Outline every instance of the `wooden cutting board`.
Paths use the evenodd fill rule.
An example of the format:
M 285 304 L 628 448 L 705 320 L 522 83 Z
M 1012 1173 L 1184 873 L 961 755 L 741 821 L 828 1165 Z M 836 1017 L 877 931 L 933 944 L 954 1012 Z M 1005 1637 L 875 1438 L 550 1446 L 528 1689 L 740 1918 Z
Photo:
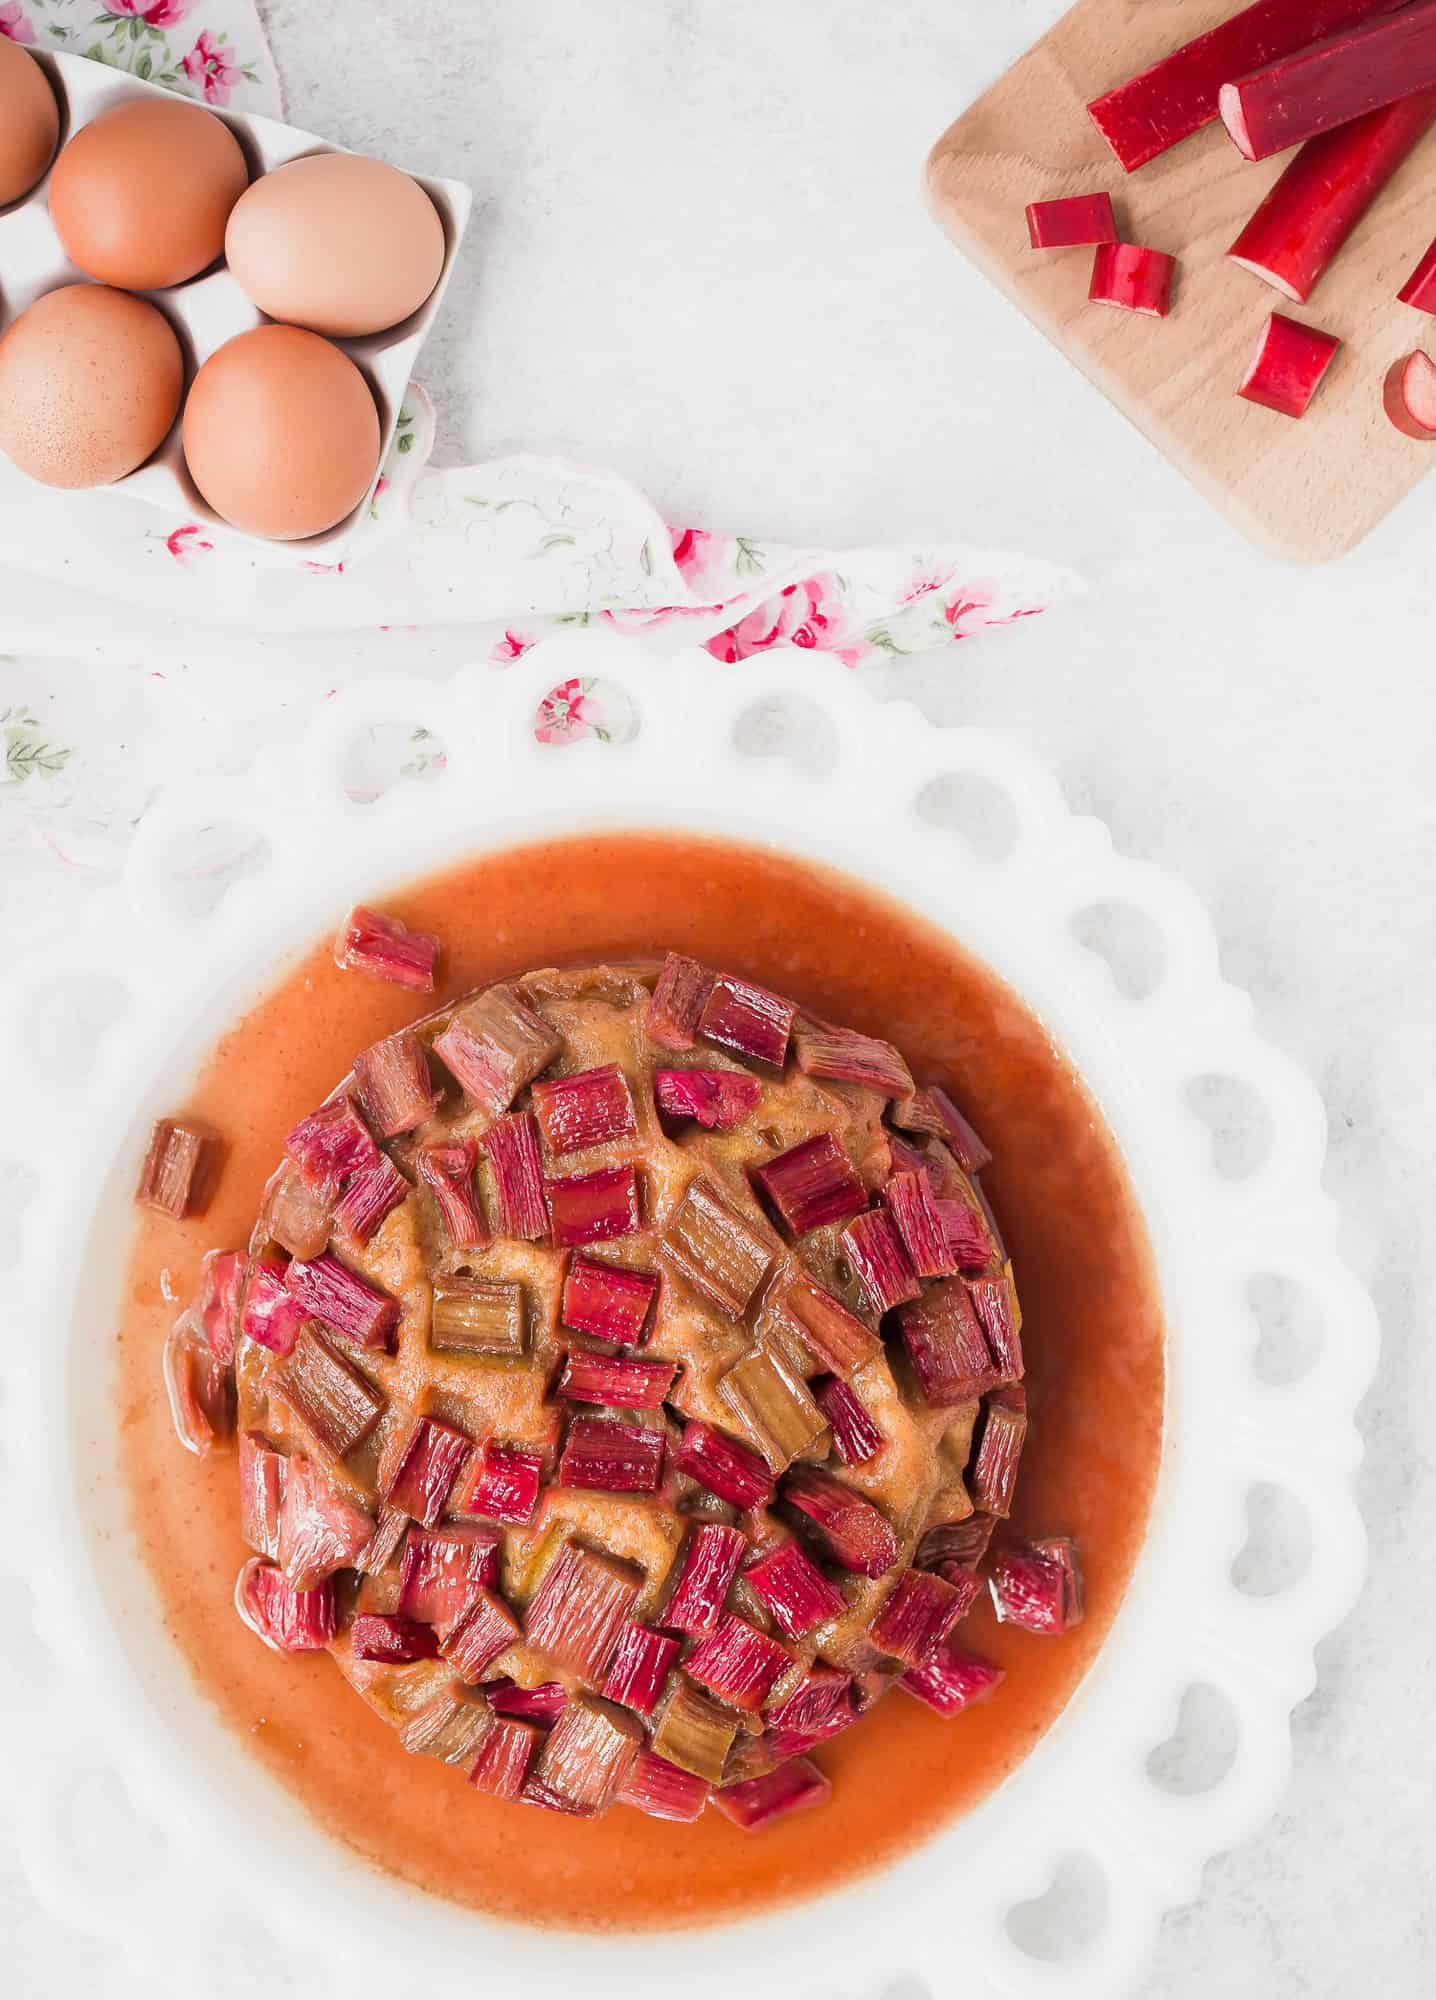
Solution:
M 1231 263 L 1224 254 L 1287 160 L 1244 163 L 1219 123 L 1126 176 L 1085 112 L 1087 102 L 1234 12 L 1239 0 L 1080 0 L 1049 33 L 942 136 L 928 160 L 932 209 L 948 234 L 1192 481 L 1250 538 L 1280 557 L 1312 563 L 1341 555 L 1372 529 L 1436 461 L 1436 444 L 1406 440 L 1390 425 L 1381 407 L 1382 382 L 1390 361 L 1420 345 L 1436 352 L 1436 323 L 1394 297 L 1436 232 L 1436 131 L 1426 135 L 1302 308 Z M 1112 192 L 1123 237 L 1179 256 L 1172 315 L 1162 322 L 1086 302 L 1091 250 L 1039 251 L 1029 249 L 1024 210 L 1031 200 L 1104 188 Z M 1305 417 L 1297 421 L 1249 404 L 1235 395 L 1268 313 L 1275 308 L 1340 336 L 1344 343 Z

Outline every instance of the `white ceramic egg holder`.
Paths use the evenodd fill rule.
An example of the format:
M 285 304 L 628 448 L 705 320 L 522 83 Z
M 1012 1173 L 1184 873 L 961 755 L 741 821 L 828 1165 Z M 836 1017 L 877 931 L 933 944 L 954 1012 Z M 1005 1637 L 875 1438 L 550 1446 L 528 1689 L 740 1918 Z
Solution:
M 412 174 L 436 207 L 445 233 L 445 260 L 439 280 L 425 304 L 397 326 L 377 335 L 335 342 L 357 364 L 376 399 L 382 444 L 372 484 L 358 507 L 330 530 L 288 546 L 322 554 L 326 563 L 338 562 L 363 523 L 394 435 L 415 361 L 441 306 L 472 208 L 472 192 L 461 183 Z M 85 276 L 66 257 L 48 212 L 49 173 L 24 200 L 0 210 L 0 333 L 36 298 L 66 284 L 85 281 Z M 199 366 L 228 339 L 267 323 L 222 262 L 186 284 L 144 294 L 166 314 L 185 352 L 186 392 Z M 61 144 L 92 119 L 120 104 L 145 97 L 173 99 L 174 93 L 88 58 L 47 52 L 37 56 L 56 90 L 61 112 Z M 236 534 L 205 502 L 185 468 L 178 417 L 163 443 L 147 463 L 106 490 L 140 498 L 166 510 Z M 215 110 L 244 149 L 252 180 L 291 160 L 316 153 L 343 151 L 317 136 L 270 119 Z

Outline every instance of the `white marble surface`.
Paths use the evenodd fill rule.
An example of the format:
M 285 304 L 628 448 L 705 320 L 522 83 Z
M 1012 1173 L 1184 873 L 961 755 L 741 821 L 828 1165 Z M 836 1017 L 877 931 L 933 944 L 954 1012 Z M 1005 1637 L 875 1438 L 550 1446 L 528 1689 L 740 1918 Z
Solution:
M 1254 992 L 1265 1027 L 1319 1078 L 1332 1113 L 1330 1184 L 1346 1205 L 1348 1250 L 1373 1283 L 1386 1328 L 1383 1375 L 1365 1410 L 1373 1574 L 1359 1611 L 1320 1651 L 1321 1687 L 1296 1716 L 1294 1780 L 1283 1812 L 1260 1836 L 1210 1868 L 1199 1903 L 1168 1921 L 1146 1993 L 1153 2000 L 1295 2000 L 1374 1984 L 1396 2000 L 1431 1992 L 1433 1871 L 1431 1617 L 1423 1594 L 1436 1520 L 1432 1434 L 1436 1087 L 1436 701 L 1431 624 L 1436 485 L 1417 493 L 1356 556 L 1320 572 L 1285 570 L 1250 550 L 949 248 L 924 216 L 917 189 L 925 149 L 950 117 L 1058 12 L 1057 0 L 912 0 L 896 9 L 849 0 L 523 0 L 270 0 L 264 8 L 293 117 L 340 140 L 473 182 L 481 204 L 451 308 L 425 362 L 450 460 L 521 447 L 563 450 L 627 471 L 671 518 L 798 541 L 979 534 L 1079 564 L 1095 588 L 1082 610 L 882 675 L 945 720 L 980 716 L 1046 756 L 1074 800 L 1107 818 L 1122 845 L 1185 874 L 1214 910 L 1229 974 Z M 97 1947 L 56 1931 L 19 1887 L 12 1827 L 0 1830 L 0 1911 L 11 1991 L 40 2000 L 83 1990 L 128 2000 L 149 1992 Z M 53 900 L 43 861 L 4 862 L 13 906 Z M 215 1995 L 254 1992 L 254 1972 L 219 1976 Z M 81 922 L 88 888 L 73 886 L 66 919 Z

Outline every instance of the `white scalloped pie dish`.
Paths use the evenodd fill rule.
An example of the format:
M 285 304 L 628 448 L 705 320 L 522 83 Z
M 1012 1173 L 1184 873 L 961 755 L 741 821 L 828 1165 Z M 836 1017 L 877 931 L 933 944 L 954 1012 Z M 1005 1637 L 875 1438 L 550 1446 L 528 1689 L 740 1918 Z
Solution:
M 1117 856 L 1102 825 L 1069 814 L 1053 782 L 1008 746 L 978 730 L 936 731 L 907 704 L 877 704 L 854 676 L 818 655 L 767 655 L 761 674 L 719 669 L 701 653 L 660 659 L 615 635 L 575 634 L 544 644 L 513 669 L 473 669 L 440 686 L 402 678 L 368 681 L 327 703 L 300 742 L 239 780 L 168 792 L 139 828 L 122 896 L 74 941 L 67 966 L 0 971 L 6 1116 L 62 1137 L 28 1158 L 38 1183 L 21 1219 L 15 1324 L 29 1330 L 0 1349 L 5 1430 L 0 1489 L 13 1545 L 46 1552 L 31 1570 L 38 1639 L 19 1640 L 27 1726 L 7 1732 L 24 1853 L 38 1896 L 77 1925 L 112 1938 L 177 1992 L 206 1991 L 215 1949 L 250 1966 L 281 1962 L 315 1995 L 484 1978 L 529 1995 L 816 1991 L 868 1996 L 909 1975 L 937 1993 L 1116 1997 L 1139 1977 L 1163 1911 L 1197 1894 L 1203 1861 L 1250 1834 L 1275 1805 L 1287 1775 L 1290 1709 L 1314 1686 L 1313 1647 L 1355 1600 L 1366 1555 L 1351 1484 L 1360 1449 L 1352 1415 L 1376 1361 L 1371 1301 L 1334 1251 L 1338 1216 L 1320 1187 L 1325 1118 L 1312 1085 L 1254 1033 L 1250 1000 L 1221 980 L 1210 922 L 1188 892 L 1153 868 Z M 1169 1337 L 1165 1449 L 1148 1539 L 1106 1647 L 1060 1719 L 1000 1790 L 899 1864 L 824 1901 L 691 1936 L 606 1939 L 508 1928 L 400 1886 L 351 1856 L 262 1774 L 190 1684 L 158 1620 L 116 1496 L 108 1370 L 95 1364 L 116 1309 L 134 1174 L 151 1121 L 220 1032 L 341 909 L 473 852 L 586 828 L 657 826 L 750 839 L 842 868 L 942 925 L 1009 981 L 1082 1072 L 1126 1158 L 1155 1253 Z M 1146 1770 L 1194 1682 L 1218 1687 L 1237 1718 L 1237 1753 L 1223 1781 L 1200 1796 L 1172 1796 Z M 1094 1936 L 1060 1964 L 1029 1956 L 1006 1922 L 1070 1854 L 1090 1857 L 1106 1883 Z M 1231 1582 L 1251 1488 L 1277 1485 L 1305 1512 L 1311 1557 L 1299 1583 L 1260 1599 Z M 626 686 L 642 724 L 630 742 L 545 748 L 531 734 L 536 701 L 555 680 L 599 673 Z M 1307 1372 L 1277 1389 L 1257 1379 L 1248 1284 L 1270 1273 L 1298 1288 L 1326 1335 Z M 358 806 L 344 792 L 344 757 L 357 736 L 382 723 L 423 724 L 444 744 L 443 774 Z M 124 1003 L 83 1074 L 60 1076 L 33 1057 L 35 1022 L 63 983 L 120 979 Z M 817 699 L 836 737 L 836 763 L 820 777 L 739 752 L 734 726 L 754 702 Z M 1261 1102 L 1269 1141 L 1264 1159 L 1239 1181 L 1220 1176 L 1186 1088 L 1212 1074 L 1235 1079 Z M 1110 903 L 1139 911 L 1161 939 L 1162 973 L 1145 999 L 1123 999 L 1107 966 L 1074 936 L 1074 918 Z M 219 820 L 253 828 L 266 858 L 207 915 L 184 914 L 174 862 Z M 1003 859 L 986 858 L 916 810 L 925 786 L 952 773 L 987 784 L 1006 800 L 1016 834 Z M 232 1915 L 234 1885 L 261 1917 Z

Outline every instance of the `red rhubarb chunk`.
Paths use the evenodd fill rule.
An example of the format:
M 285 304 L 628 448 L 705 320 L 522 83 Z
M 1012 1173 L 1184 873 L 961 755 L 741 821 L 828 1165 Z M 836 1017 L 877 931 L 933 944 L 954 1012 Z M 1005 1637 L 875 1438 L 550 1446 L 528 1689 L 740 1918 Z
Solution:
M 900 1686 L 946 1719 L 993 1694 L 1005 1677 L 1004 1671 L 959 1648 L 949 1642 L 920 1665 L 909 1669 L 902 1677 Z
M 735 1615 L 725 1613 L 711 1633 L 685 1658 L 685 1672 L 724 1702 L 744 1712 L 757 1712 L 762 1706 L 776 1681 L 795 1664 L 787 1648 Z
M 1006 1518 L 1010 1512 L 1016 1489 L 1017 1474 L 1027 1431 L 1026 1398 L 1020 1387 L 999 1390 L 988 1398 L 970 1474 L 973 1502 L 988 1515 Z
M 238 1452 L 242 1531 L 247 1545 L 258 1554 L 273 1560 L 278 1558 L 280 1517 L 288 1462 L 280 1453 L 269 1447 L 260 1435 L 246 1431 L 240 1435 Z
M 1340 345 L 1340 340 L 1275 312 L 1269 318 L 1237 393 L 1245 399 L 1292 418 L 1302 417 Z
M 939 1525 L 929 1530 L 920 1543 L 916 1560 L 920 1567 L 948 1571 L 955 1566 L 974 1571 L 985 1558 L 995 1525 L 994 1520 L 981 1513 L 976 1513 L 961 1521 Z
M 543 1186 L 551 1223 L 552 1239 L 558 1248 L 570 1248 L 619 1238 L 636 1232 L 641 1226 L 640 1200 L 636 1170 L 631 1166 L 618 1166 L 579 1176 L 544 1180 Z
M 544 1731 L 532 1723 L 513 1716 L 500 1717 L 484 1738 L 478 1757 L 470 1773 L 470 1783 L 483 1793 L 512 1802 L 521 1797 L 526 1779 L 544 1738 Z
M 647 1626 L 631 1622 L 625 1629 L 601 1687 L 602 1696 L 646 1717 L 654 1713 L 671 1668 L 680 1649 L 680 1640 Z
M 1405 435 L 1419 441 L 1429 441 L 1436 437 L 1436 365 L 1421 349 L 1394 362 L 1386 375 L 1383 391 L 1384 408 L 1392 424 Z
M 425 1529 L 434 1528 L 443 1514 L 455 1481 L 472 1450 L 472 1440 L 462 1429 L 432 1417 L 419 1417 L 385 1497 Z
M 560 1317 L 564 1327 L 615 1344 L 642 1345 L 650 1313 L 660 1285 L 656 1275 L 610 1264 L 599 1259 L 577 1255 L 571 1261 L 563 1287 Z
M 857 1084 L 888 1098 L 906 1098 L 915 1087 L 906 1063 L 899 1051 L 886 1041 L 807 1017 L 796 1023 L 792 1035 L 798 1070 L 811 1076 Z
M 543 1175 L 537 1124 L 531 1112 L 501 1117 L 484 1136 L 483 1145 L 494 1176 L 494 1209 L 498 1233 L 537 1242 L 548 1235 L 549 1219 L 543 1191 Z
M 966 1173 L 977 1173 L 991 1161 L 991 1153 L 958 1106 L 941 1086 L 932 1085 L 914 1093 L 913 1097 L 895 1104 L 891 1114 L 894 1123 L 904 1130 L 922 1133 L 942 1140 Z
M 299 1121 L 285 1138 L 285 1151 L 298 1167 L 306 1182 L 326 1200 L 332 1203 L 347 1177 L 375 1163 L 378 1147 L 349 1095 L 339 1094 Z
M 814 1367 L 846 1378 L 880 1352 L 882 1343 L 869 1327 L 838 1300 L 803 1274 L 793 1273 L 771 1304 L 772 1318 L 794 1332 Z M 768 1306 L 757 1329 L 765 1342 L 772 1336 L 768 1323 Z M 779 1336 L 779 1345 L 788 1344 Z
M 773 1497 L 774 1481 L 763 1458 L 743 1444 L 702 1423 L 690 1421 L 674 1454 L 674 1468 L 690 1477 L 719 1498 L 742 1509 L 765 1507 Z
M 196 1456 L 206 1456 L 217 1440 L 232 1434 L 235 1418 L 234 1382 L 231 1372 L 202 1342 L 183 1316 L 172 1328 L 163 1350 L 162 1369 L 172 1421 L 179 1443 Z
M 640 1428 L 611 1418 L 577 1417 L 571 1422 L 559 1464 L 558 1483 L 567 1487 L 612 1492 L 654 1493 L 661 1482 L 666 1438 L 663 1430 Z
M 235 1594 L 235 1607 L 245 1626 L 273 1650 L 283 1652 L 317 1651 L 326 1648 L 337 1631 L 337 1604 L 332 1580 L 306 1590 L 294 1590 L 277 1567 L 257 1557 L 250 1560 L 239 1573 Z
M 342 1336 L 365 1348 L 392 1350 L 400 1313 L 399 1302 L 383 1293 L 328 1252 L 309 1262 L 291 1261 L 286 1274 L 286 1287 L 309 1316 L 319 1320 Z
M 955 1278 L 930 1287 L 920 1299 L 901 1307 L 898 1317 L 905 1348 L 926 1401 L 934 1408 L 956 1407 L 997 1386 L 1000 1379 L 965 1283 Z
M 510 1525 L 526 1525 L 531 1522 L 538 1504 L 544 1462 L 540 1453 L 488 1440 L 476 1455 L 471 1478 L 462 1490 L 457 1504 L 459 1511 Z
M 534 1687 L 521 1687 L 506 1677 L 484 1684 L 484 1693 L 495 1714 L 510 1716 L 537 1724 L 543 1728 L 551 1727 L 565 1708 L 569 1698 L 567 1689 L 559 1682 L 547 1682 Z
M 370 1241 L 390 1214 L 403 1203 L 410 1193 L 410 1184 L 387 1155 L 381 1153 L 373 1163 L 350 1178 L 334 1209 L 334 1223 L 361 1244 Z
M 1024 1373 L 1024 1367 L 1015 1290 L 1008 1275 L 1004 1273 L 994 1277 L 968 1280 L 968 1291 L 982 1328 L 995 1369 L 1005 1381 L 1020 1381 Z
M 273 1386 L 311 1432 L 323 1452 L 336 1459 L 345 1457 L 369 1435 L 385 1412 L 386 1399 L 369 1379 L 342 1357 L 313 1328 L 303 1327 L 290 1355 L 272 1377 Z
M 704 1129 L 728 1131 L 743 1123 L 753 1112 L 763 1089 L 759 1079 L 735 1071 L 704 1069 L 656 1070 L 653 1080 L 655 1102 L 660 1112 L 671 1118 L 692 1118 Z
M 443 1633 L 459 1621 L 480 1588 L 496 1589 L 499 1579 L 499 1549 L 501 1537 L 497 1529 L 464 1525 L 431 1530 L 411 1529 L 404 1544 L 398 1611 Z
M 360 1660 L 392 1665 L 408 1664 L 437 1657 L 439 1649 L 437 1637 L 432 1628 L 415 1620 L 395 1614 L 362 1613 L 355 1616 L 350 1629 L 350 1640 L 354 1656 Z
M 1118 235 L 1111 197 L 1105 192 L 1041 200 L 1028 204 L 1026 210 L 1030 247 L 1036 250 L 1091 245 L 1118 241 Z
M 531 1101 L 550 1155 L 560 1156 L 619 1139 L 635 1131 L 634 1107 L 626 1078 L 617 1064 L 613 1064 L 534 1084 Z
M 669 954 L 658 977 L 645 1016 L 644 1026 L 648 1039 L 656 1045 L 669 1051 L 682 1052 L 692 1049 L 697 1037 L 699 1022 L 713 984 L 712 976 L 693 960 L 678 954 Z
M 336 1489 L 325 1472 L 309 1458 L 300 1455 L 289 1460 L 279 1524 L 278 1561 L 288 1582 L 297 1589 L 309 1589 L 342 1568 L 353 1567 L 370 1542 L 375 1524 L 369 1514 Z
M 826 1224 L 842 1222 L 866 1209 L 868 1195 L 854 1166 L 833 1135 L 825 1131 L 753 1169 L 755 1179 L 792 1235 L 800 1235 Z
M 1095 249 L 1088 300 L 1154 318 L 1168 316 L 1176 260 L 1169 254 L 1147 247 L 1122 243 L 1101 244 Z
M 869 1464 L 884 1448 L 884 1438 L 871 1415 L 850 1386 L 837 1376 L 828 1376 L 813 1385 L 813 1397 L 832 1429 L 834 1449 L 846 1465 Z
M 767 1774 L 735 1784 L 721 1787 L 712 1794 L 714 1804 L 731 1822 L 745 1831 L 757 1831 L 790 1812 L 824 1803 L 831 1795 L 831 1784 L 813 1762 L 801 1757 L 788 1760 Z
M 240 1300 L 246 1262 L 241 1252 L 211 1252 L 204 1257 L 200 1287 L 189 1311 L 190 1321 L 207 1347 L 223 1365 L 233 1363 L 240 1326 Z
M 291 1164 L 277 1175 L 267 1191 L 261 1219 L 272 1240 L 293 1256 L 308 1259 L 318 1255 L 327 1247 L 331 1233 L 333 1202 L 311 1187 L 297 1167 Z
M 516 1094 L 562 1053 L 562 1040 L 511 986 L 498 985 L 457 1010 L 433 1043 L 434 1051 L 453 1074 L 477 1109 L 493 1119 L 507 1112 Z
M 470 1685 L 480 1681 L 487 1670 L 499 1657 L 517 1643 L 522 1636 L 518 1622 L 502 1597 L 490 1588 L 480 1587 L 456 1622 L 448 1628 L 441 1641 L 440 1652 L 460 1678 Z
M 672 1387 L 677 1365 L 674 1361 L 648 1360 L 633 1356 L 572 1352 L 567 1357 L 555 1391 L 559 1399 L 619 1408 L 660 1409 Z
M 733 1319 L 744 1315 L 773 1260 L 770 1246 L 727 1197 L 700 1176 L 690 1183 L 663 1229 L 660 1241 L 664 1256 L 689 1284 Z
M 711 1793 L 707 1780 L 680 1768 L 646 1749 L 641 1748 L 616 1796 L 617 1802 L 631 1807 L 652 1817 L 685 1823 L 694 1822 L 700 1817 Z
M 851 1696 L 852 1676 L 835 1667 L 817 1661 L 804 1675 L 801 1681 L 777 1703 L 766 1710 L 765 1720 L 770 1732 L 777 1731 L 819 1741 L 847 1727 L 854 1718 Z
M 1436 84 L 1436 0 L 1418 0 L 1387 14 L 1300 49 L 1222 83 L 1218 112 L 1243 158 L 1257 162 Z
M 208 1203 L 216 1180 L 220 1154 L 218 1137 L 193 1121 L 164 1118 L 155 1123 L 136 1192 L 135 1201 L 178 1219 L 203 1212 Z
M 841 1245 L 858 1279 L 867 1306 L 879 1315 L 921 1296 L 922 1284 L 912 1265 L 891 1213 L 876 1209 L 857 1216 L 842 1233 Z
M 643 1727 L 633 1715 L 593 1697 L 582 1695 L 570 1702 L 545 1740 L 523 1796 L 527 1802 L 584 1817 L 599 1815 L 612 1803 L 643 1743 Z
M 306 1306 L 289 1291 L 286 1282 L 287 1267 L 277 1259 L 260 1259 L 253 1266 L 241 1309 L 240 1326 L 243 1334 L 276 1354 L 287 1355 L 292 1351 L 308 1312 Z
M 788 1537 L 749 1566 L 743 1575 L 780 1629 L 789 1638 L 798 1640 L 843 1611 L 846 1604 L 841 1592 L 832 1584 L 797 1541 Z
M 908 1262 L 919 1279 L 952 1275 L 960 1268 L 928 1176 L 922 1172 L 893 1173 L 883 1192 L 883 1200 L 895 1226 Z
M 683 1566 L 661 1620 L 667 1629 L 688 1634 L 710 1633 L 718 1623 L 730 1589 L 749 1544 L 740 1530 L 718 1523 L 704 1523 L 693 1529 L 685 1553 Z
M 990 1567 L 989 1586 L 997 1620 L 1043 1636 L 1060 1636 L 1082 1617 L 1081 1589 L 1071 1542 L 1055 1541 L 1049 1543 L 1010 1547 L 1001 1551 Z
M 702 1038 L 779 1069 L 784 1065 L 796 1010 L 792 1004 L 762 988 L 728 975 L 715 980 L 703 1009 L 697 1029 Z
M 935 1198 L 934 1205 L 954 1264 L 960 1272 L 982 1271 L 994 1257 L 995 1246 L 981 1208 L 961 1197 Z
M 873 1578 L 884 1575 L 897 1561 L 897 1538 L 889 1521 L 870 1501 L 827 1473 L 808 1467 L 796 1467 L 787 1474 L 781 1491 L 788 1504 L 808 1520 L 828 1557 L 840 1567 Z
M 526 1611 L 525 1626 L 527 1641 L 559 1667 L 595 1685 L 603 1680 L 642 1586 L 642 1573 L 631 1565 L 570 1541 L 552 1559 Z
M 415 1157 L 420 1182 L 433 1197 L 453 1249 L 486 1248 L 491 1236 L 481 1210 L 474 1176 L 478 1150 L 473 1138 L 457 1142 L 422 1148 Z
M 1397 295 L 1400 301 L 1428 314 L 1436 314 L 1436 242 L 1433 242 Z
M 355 1083 L 364 1116 L 371 1130 L 381 1138 L 392 1138 L 412 1130 L 429 1118 L 437 1100 L 425 1047 L 418 1035 L 406 1028 L 359 1053 L 354 1060 Z
M 410 1518 L 398 1508 L 383 1503 L 380 1508 L 371 1540 L 358 1559 L 356 1566 L 361 1574 L 377 1576 L 394 1567 L 410 1525 Z
M 410 931 L 401 921 L 358 905 L 351 912 L 335 943 L 335 962 L 342 970 L 355 970 L 415 991 L 432 992 L 440 940 L 428 934 Z
M 941 1647 L 966 1610 L 962 1594 L 938 1575 L 911 1569 L 900 1578 L 870 1629 L 873 1642 L 880 1650 L 910 1666 L 918 1666 Z

